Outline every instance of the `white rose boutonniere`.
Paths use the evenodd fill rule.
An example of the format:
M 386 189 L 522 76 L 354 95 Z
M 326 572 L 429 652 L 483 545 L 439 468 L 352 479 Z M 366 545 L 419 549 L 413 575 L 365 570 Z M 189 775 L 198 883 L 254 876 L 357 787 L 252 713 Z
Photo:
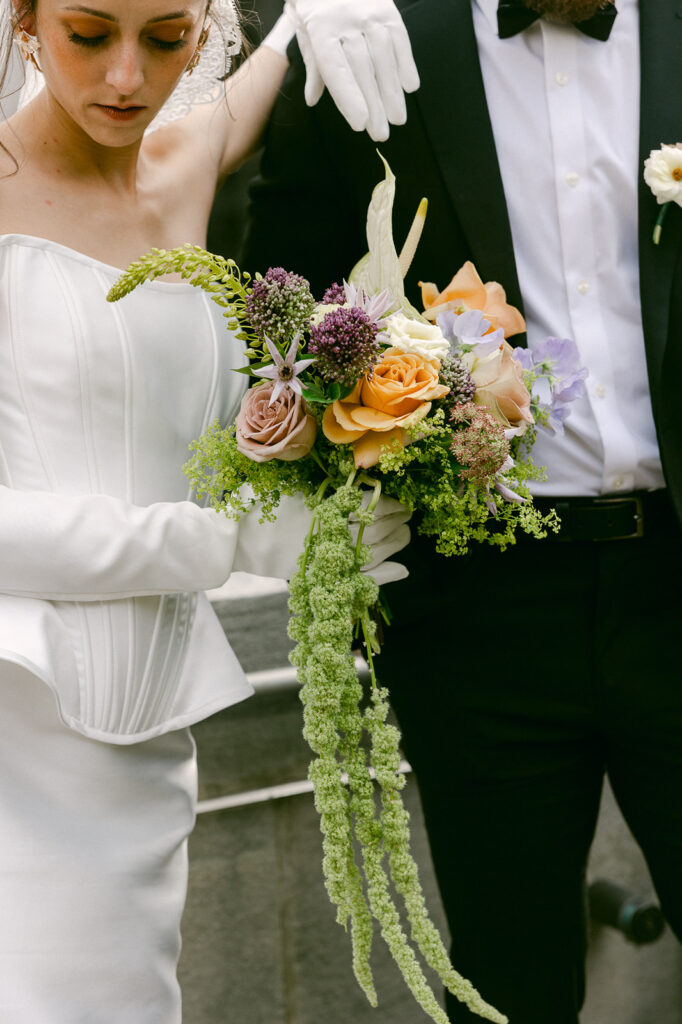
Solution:
M 682 207 L 682 143 L 668 145 L 664 144 L 657 150 L 652 150 L 644 165 L 644 180 L 650 188 L 661 208 L 654 230 L 653 240 L 656 245 L 660 242 L 664 217 L 671 201 Z
M 449 343 L 438 326 L 409 318 L 401 313 L 396 313 L 387 321 L 385 329 L 385 341 L 394 349 L 407 353 L 418 355 L 427 361 L 437 363 L 440 367 L 440 362 L 449 353 L 450 347 Z

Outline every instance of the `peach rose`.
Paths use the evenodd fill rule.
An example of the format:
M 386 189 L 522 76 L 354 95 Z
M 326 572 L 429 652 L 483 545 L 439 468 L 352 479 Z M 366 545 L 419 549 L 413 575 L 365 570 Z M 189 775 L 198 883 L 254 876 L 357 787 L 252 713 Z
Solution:
M 438 367 L 418 355 L 389 348 L 373 371 L 358 382 L 350 395 L 329 405 L 325 411 L 322 425 L 325 436 L 334 443 L 353 445 L 356 466 L 366 468 L 373 466 L 379 461 L 382 447 L 396 441 L 403 447 L 407 439 L 405 428 L 418 422 L 429 413 L 432 401 L 444 397 L 448 392 L 448 387 L 438 382 Z
M 462 355 L 462 362 L 470 374 L 476 386 L 473 402 L 485 407 L 498 422 L 507 429 L 513 428 L 516 435 L 522 435 L 534 420 L 530 408 L 530 394 L 523 379 L 523 368 L 513 354 L 513 348 L 505 341 L 500 345 L 491 352 L 478 356 L 475 349 L 468 353 Z M 484 349 L 491 343 L 485 343 L 478 347 Z
M 447 311 L 463 311 L 473 309 L 480 310 L 491 324 L 491 329 L 503 328 L 505 338 L 525 331 L 525 321 L 518 310 L 506 302 L 506 294 L 501 285 L 496 282 L 483 283 L 473 264 L 468 260 L 452 279 L 450 283 L 441 293 L 432 282 L 419 282 L 422 292 L 422 298 L 427 318 L 434 321 L 440 313 Z
M 236 437 L 238 450 L 255 462 L 265 462 L 275 458 L 285 461 L 293 461 L 308 455 L 314 443 L 318 427 L 313 416 L 309 414 L 304 399 L 289 387 L 284 387 L 274 402 L 270 404 L 275 381 L 267 381 L 250 389 L 244 396 L 236 421 Z

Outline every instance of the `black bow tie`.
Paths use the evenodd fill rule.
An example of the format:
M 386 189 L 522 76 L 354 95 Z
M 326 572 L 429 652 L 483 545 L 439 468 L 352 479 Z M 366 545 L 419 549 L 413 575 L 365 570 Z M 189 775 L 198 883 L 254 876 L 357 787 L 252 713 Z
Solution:
M 519 0 L 499 0 L 497 14 L 499 38 L 508 38 L 523 31 L 541 17 L 541 15 L 527 7 Z M 605 42 L 610 34 L 617 12 L 615 5 L 611 4 L 598 10 L 596 14 L 585 20 L 574 23 L 576 28 L 588 36 Z

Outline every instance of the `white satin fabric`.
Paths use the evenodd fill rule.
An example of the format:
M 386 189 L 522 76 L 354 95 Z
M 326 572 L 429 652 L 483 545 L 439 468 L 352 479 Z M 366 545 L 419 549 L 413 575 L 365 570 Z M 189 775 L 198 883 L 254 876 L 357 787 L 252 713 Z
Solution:
M 181 1024 L 182 1012 L 176 968 L 180 950 L 180 923 L 187 883 L 187 836 L 193 826 L 196 791 L 195 745 L 187 728 L 130 746 L 102 743 L 80 735 L 60 722 L 52 695 L 40 680 L 20 666 L 0 661 L 0 906 L 0 1020 L 5 1024 Z
M 104 298 L 120 271 L 56 243 L 22 235 L 0 236 L 0 658 L 24 667 L 53 689 L 63 722 L 88 737 L 118 744 L 135 743 L 190 724 L 251 694 L 251 690 L 203 591 L 222 584 L 233 568 L 285 577 L 291 573 L 309 519 L 300 500 L 288 502 L 287 544 L 283 545 L 282 515 L 277 528 L 259 524 L 255 513 L 237 524 L 192 502 L 183 469 L 190 443 L 214 420 L 233 421 L 247 380 L 232 370 L 244 362 L 241 345 L 228 333 L 220 309 L 190 283 L 153 282 L 112 306 Z

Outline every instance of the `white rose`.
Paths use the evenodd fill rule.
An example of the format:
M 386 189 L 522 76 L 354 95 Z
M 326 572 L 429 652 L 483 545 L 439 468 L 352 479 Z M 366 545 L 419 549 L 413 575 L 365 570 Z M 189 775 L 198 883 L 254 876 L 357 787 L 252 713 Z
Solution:
M 672 201 L 682 206 L 682 144 L 666 145 L 657 150 L 652 150 L 644 165 L 644 179 L 656 197 L 659 204 L 663 204 Z
M 418 355 L 427 361 L 440 363 L 450 350 L 449 343 L 438 326 L 409 318 L 401 313 L 397 313 L 388 320 L 385 329 L 387 340 L 391 347 L 400 351 Z

